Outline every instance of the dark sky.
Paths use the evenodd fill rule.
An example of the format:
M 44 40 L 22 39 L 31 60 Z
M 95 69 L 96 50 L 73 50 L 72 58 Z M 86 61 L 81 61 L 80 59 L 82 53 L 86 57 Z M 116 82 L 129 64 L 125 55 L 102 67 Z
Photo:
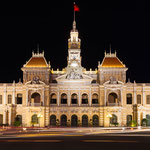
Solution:
M 105 48 L 109 53 L 109 44 L 111 43 L 112 47 L 112 51 L 117 50 L 117 55 L 129 69 L 127 72 L 127 76 L 132 82 L 136 79 L 136 82 L 150 82 L 150 19 L 149 6 L 145 1 L 137 2 L 135 0 L 129 1 L 124 1 L 120 0 L 111 2 L 106 0 L 102 4 L 94 1 L 80 1 L 76 0 L 76 4 L 80 7 L 80 11 L 76 15 L 77 27 L 82 44 L 82 66 L 88 69 L 92 68 L 93 69 L 97 68 L 98 61 L 103 61 Z M 15 79 L 17 83 L 20 77 L 22 79 L 22 73 L 21 68 L 26 61 L 32 56 L 32 50 L 36 51 L 37 44 L 39 43 L 41 52 L 44 49 L 46 59 L 51 62 L 52 68 L 57 69 L 57 68 L 61 69 L 66 67 L 68 51 L 67 46 L 67 41 L 70 35 L 70 30 L 72 29 L 73 15 L 73 0 L 68 2 L 62 3 L 53 3 L 45 12 L 44 8 L 39 9 L 38 12 L 33 15 L 21 16 L 0 16 L 0 47 L 1 51 L 0 68 L 0 82 L 11 82 Z

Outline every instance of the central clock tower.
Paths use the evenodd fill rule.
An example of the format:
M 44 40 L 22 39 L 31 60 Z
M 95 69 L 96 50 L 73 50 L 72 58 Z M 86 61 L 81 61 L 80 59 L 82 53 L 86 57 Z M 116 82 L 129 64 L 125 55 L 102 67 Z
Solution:
M 68 65 L 66 69 L 67 70 L 67 74 L 66 78 L 69 79 L 80 79 L 84 78 L 82 76 L 82 71 L 83 69 L 81 65 L 81 55 L 80 57 L 81 49 L 80 50 L 81 41 L 79 37 L 78 38 L 79 34 L 76 28 L 76 23 L 74 19 L 73 24 L 73 28 L 70 33 L 70 38 L 68 40 L 68 55 L 67 62 L 68 60 Z
M 81 41 L 78 37 L 79 34 L 76 28 L 76 23 L 77 22 L 73 21 L 73 28 L 70 33 L 70 38 L 68 40 L 68 66 L 81 66 L 81 57 L 80 55 L 81 51 L 80 47 L 81 43 Z

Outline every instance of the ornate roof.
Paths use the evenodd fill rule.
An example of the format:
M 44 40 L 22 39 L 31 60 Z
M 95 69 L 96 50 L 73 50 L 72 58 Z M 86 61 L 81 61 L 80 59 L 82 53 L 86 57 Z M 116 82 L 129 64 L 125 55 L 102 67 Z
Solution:
M 113 54 L 109 53 L 111 54 L 106 54 L 105 52 L 105 56 L 101 65 L 101 67 L 105 67 L 116 68 L 124 68 L 125 66 L 118 58 L 116 55 L 116 53 Z
M 44 56 L 44 51 L 43 53 L 39 53 L 35 54 L 37 53 L 32 53 L 32 57 L 30 59 L 24 66 L 25 67 L 29 67 L 27 68 L 35 67 L 33 68 L 38 67 L 49 67 Z

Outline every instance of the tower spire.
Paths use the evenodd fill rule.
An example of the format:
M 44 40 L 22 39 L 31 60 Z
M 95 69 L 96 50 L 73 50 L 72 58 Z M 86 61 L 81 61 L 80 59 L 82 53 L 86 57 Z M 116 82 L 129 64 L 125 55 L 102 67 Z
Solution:
M 111 54 L 111 42 L 109 46 L 110 48 L 110 56 Z

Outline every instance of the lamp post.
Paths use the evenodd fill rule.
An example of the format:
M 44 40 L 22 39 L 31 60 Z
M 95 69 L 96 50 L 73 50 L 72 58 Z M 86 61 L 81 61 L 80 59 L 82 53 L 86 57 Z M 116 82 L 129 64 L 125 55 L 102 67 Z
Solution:
M 109 118 L 109 128 L 110 126 L 110 118 L 112 118 L 112 116 L 113 115 L 109 114 L 108 113 L 107 118 Z
M 44 117 L 42 116 L 44 115 L 38 114 L 38 116 L 37 116 L 39 120 L 39 128 L 40 126 L 40 118 Z

